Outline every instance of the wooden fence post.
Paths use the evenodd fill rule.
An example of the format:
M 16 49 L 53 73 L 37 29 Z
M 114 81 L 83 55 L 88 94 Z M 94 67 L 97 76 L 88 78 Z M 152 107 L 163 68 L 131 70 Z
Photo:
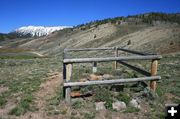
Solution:
M 152 60 L 151 67 L 151 76 L 156 76 L 157 74 L 158 60 Z M 156 81 L 150 81 L 150 88 L 154 91 L 155 91 L 157 86 Z
M 97 62 L 93 62 L 93 70 L 92 68 L 93 73 L 96 73 L 97 71 Z
M 114 51 L 115 57 L 118 57 L 118 49 L 119 48 L 115 47 L 115 53 Z M 117 61 L 114 61 L 114 69 L 117 70 Z
M 66 82 L 66 66 L 63 62 L 63 82 Z M 67 88 L 63 87 L 63 97 L 65 98 L 66 89 Z
M 66 65 L 67 64 L 63 63 L 63 82 L 66 82 Z M 63 96 L 65 99 L 66 95 L 66 93 L 65 95 L 66 91 L 66 89 L 67 88 L 63 87 Z M 66 57 L 66 51 L 64 49 L 63 54 L 63 59 L 67 58 Z
M 72 64 L 66 64 L 66 82 L 69 82 L 71 78 L 72 74 Z M 67 104 L 70 104 L 71 102 L 71 87 L 66 87 L 65 92 L 65 99 Z

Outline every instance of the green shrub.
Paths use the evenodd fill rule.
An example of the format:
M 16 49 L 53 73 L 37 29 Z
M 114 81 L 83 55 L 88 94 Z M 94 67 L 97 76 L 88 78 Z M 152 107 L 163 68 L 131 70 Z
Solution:
M 0 107 L 5 105 L 7 101 L 5 101 L 7 100 L 3 98 L 5 97 L 0 96 Z
M 107 89 L 102 87 L 98 87 L 95 89 L 95 93 L 94 97 L 93 97 L 95 102 L 106 101 L 110 100 L 111 98 L 112 100 L 112 95 L 110 91 L 110 90 Z
M 95 91 L 95 93 L 94 98 L 93 96 L 95 102 L 100 102 L 101 101 L 105 102 L 105 107 L 108 109 L 112 109 L 113 97 L 113 96 L 109 89 L 104 88 L 100 87 L 98 87 Z
M 117 99 L 126 103 L 127 105 L 129 103 L 131 99 L 129 95 L 128 94 L 124 92 L 120 92 L 117 97 Z
M 94 119 L 95 117 L 95 113 L 93 112 L 88 112 L 90 113 L 85 113 L 84 115 L 84 119 Z
M 23 114 L 27 112 L 28 111 L 32 111 L 33 109 L 30 105 L 33 101 L 33 96 L 31 95 L 25 95 L 23 99 L 22 99 L 18 105 L 19 106 L 17 106 L 11 110 L 9 114 L 18 116 Z
M 122 112 L 127 113 L 139 112 L 140 110 L 140 109 L 133 107 L 127 107 L 125 111 Z
M 110 99 L 106 101 L 105 104 L 106 109 L 113 109 L 112 106 L 113 101 L 114 100 Z
M 80 101 L 77 101 L 72 104 L 72 108 L 76 109 L 80 108 L 84 106 L 84 103 Z
M 18 106 L 14 108 L 10 111 L 10 113 L 8 114 L 19 116 L 25 113 L 25 111 L 22 107 Z
M 48 100 L 49 103 L 47 104 L 52 105 L 58 105 L 63 98 L 63 91 L 62 87 L 61 87 L 57 89 L 56 94 L 55 96 Z

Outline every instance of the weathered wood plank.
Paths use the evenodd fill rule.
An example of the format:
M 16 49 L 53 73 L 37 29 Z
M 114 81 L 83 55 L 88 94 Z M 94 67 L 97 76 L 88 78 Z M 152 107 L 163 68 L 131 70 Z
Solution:
M 120 60 L 118 61 L 133 60 L 147 60 L 156 59 L 160 59 L 163 57 L 160 55 L 149 55 L 147 56 L 132 56 L 118 57 L 112 57 L 98 58 L 80 58 L 68 59 L 64 59 L 63 62 L 66 63 L 81 63 L 96 62 L 103 62 L 112 61 L 116 61 Z
M 66 91 L 65 92 L 65 100 L 67 104 L 71 104 L 71 87 L 65 87 Z
M 65 68 L 66 66 L 66 78 L 65 82 L 69 82 L 71 80 L 72 72 L 72 64 L 66 64 Z M 65 87 L 65 99 L 67 104 L 70 104 L 71 102 L 71 87 Z
M 114 53 L 115 57 L 118 57 L 118 50 L 119 49 L 115 48 L 115 53 L 114 51 L 115 55 Z M 117 70 L 117 61 L 115 61 L 114 64 L 114 69 Z
M 66 82 L 69 82 L 71 78 L 72 74 L 72 64 L 66 64 Z
M 132 50 L 121 48 L 116 48 L 119 50 L 127 52 L 134 54 L 143 55 L 158 55 L 156 54 L 150 53 L 146 53 Z
M 122 63 L 121 64 L 126 66 L 142 74 L 146 76 L 151 76 L 151 73 L 142 69 L 127 63 L 122 61 L 118 61 L 118 63 Z
M 63 62 L 63 80 L 66 81 L 66 66 Z
M 78 86 L 94 85 L 106 84 L 110 84 L 123 83 L 130 83 L 140 81 L 150 81 L 155 80 L 159 80 L 162 78 L 159 76 L 149 76 L 151 77 L 146 77 L 134 78 L 120 79 L 107 80 L 95 81 L 78 82 L 70 82 L 64 83 L 64 85 L 65 87 Z
M 63 50 L 69 52 L 72 51 L 74 52 L 79 51 L 90 51 L 103 50 L 114 50 L 114 47 L 107 47 L 105 48 L 87 48 L 73 49 L 65 49 Z
M 73 49 L 64 49 L 64 51 L 69 51 L 67 52 L 72 51 L 76 51 L 74 52 L 79 51 L 90 51 L 103 50 L 113 50 L 117 48 L 117 50 L 119 50 L 131 53 L 141 55 L 155 55 L 157 54 L 150 53 L 146 53 L 132 50 L 122 48 L 116 47 L 107 47 L 103 48 L 87 48 Z
M 158 60 L 152 60 L 151 67 L 151 74 L 152 76 L 156 76 L 157 74 Z M 156 90 L 157 86 L 156 81 L 151 81 L 150 83 L 150 87 L 154 92 Z

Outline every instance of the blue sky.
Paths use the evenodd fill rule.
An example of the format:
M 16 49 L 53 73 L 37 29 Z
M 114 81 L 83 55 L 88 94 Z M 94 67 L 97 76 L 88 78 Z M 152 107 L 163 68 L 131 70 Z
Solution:
M 151 12 L 158 12 L 175 13 L 180 12 L 180 0 L 0 0 L 0 32 L 6 33 L 11 31 L 22 26 L 33 25 L 53 26 L 64 25 L 68 25 L 72 26 L 88 22 L 94 20 L 107 18 L 112 17 L 121 16 L 125 16 L 142 13 Z

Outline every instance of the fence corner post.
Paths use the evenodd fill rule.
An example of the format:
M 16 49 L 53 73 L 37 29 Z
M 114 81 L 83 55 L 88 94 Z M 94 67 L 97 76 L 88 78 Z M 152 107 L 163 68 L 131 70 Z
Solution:
M 151 76 L 156 76 L 157 74 L 158 60 L 152 60 L 151 67 Z M 156 81 L 150 81 L 150 87 L 154 92 L 156 90 L 157 86 L 157 85 Z
M 72 64 L 66 64 L 66 80 L 64 81 L 69 82 L 72 76 Z M 70 104 L 71 102 L 71 87 L 66 87 L 65 90 L 65 99 L 67 104 Z
M 115 52 L 114 53 L 115 57 L 118 57 L 118 48 L 116 47 L 114 47 Z M 114 69 L 117 70 L 117 61 L 114 61 Z

